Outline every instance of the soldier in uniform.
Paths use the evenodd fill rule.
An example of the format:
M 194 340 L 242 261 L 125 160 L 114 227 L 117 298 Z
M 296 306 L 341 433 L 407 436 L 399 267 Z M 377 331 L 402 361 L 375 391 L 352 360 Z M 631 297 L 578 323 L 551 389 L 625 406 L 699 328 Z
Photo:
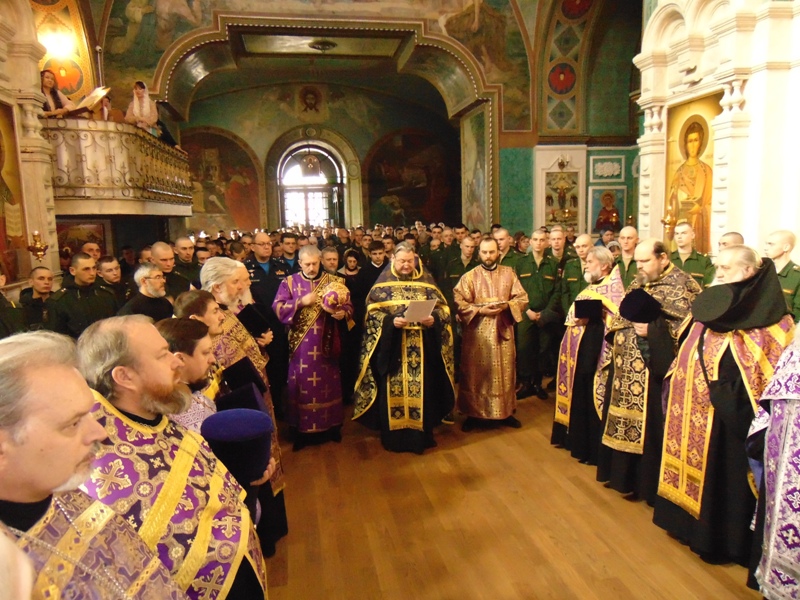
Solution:
M 581 234 L 575 240 L 573 246 L 577 254 L 576 258 L 568 261 L 565 265 L 562 275 L 559 288 L 560 306 L 562 313 L 566 315 L 578 294 L 586 288 L 588 284 L 584 278 L 585 266 L 585 259 L 589 249 L 592 247 L 591 236 L 587 234 Z
M 50 296 L 47 301 L 48 320 L 46 326 L 50 330 L 78 338 L 85 329 L 94 322 L 114 316 L 117 311 L 117 302 L 112 292 L 94 285 L 97 273 L 95 262 L 89 255 L 83 252 L 78 252 L 72 258 L 69 269 L 74 281 Z
M 676 224 L 674 232 L 674 239 L 678 249 L 673 251 L 670 257 L 672 264 L 691 275 L 702 288 L 708 287 L 714 281 L 715 269 L 710 259 L 705 255 L 697 252 L 693 245 L 695 238 L 695 233 L 691 224 L 683 220 Z
M 118 309 L 127 303 L 134 294 L 134 289 L 127 283 L 122 281 L 122 274 L 121 267 L 117 259 L 112 256 L 102 256 L 97 263 L 97 271 L 99 276 L 96 280 L 95 285 L 104 289 L 113 294 L 116 300 Z
M 23 289 L 20 293 L 19 299 L 19 303 L 25 313 L 25 320 L 30 330 L 37 330 L 42 328 L 47 320 L 46 302 L 52 293 L 52 289 L 54 277 L 52 272 L 49 268 L 42 266 L 33 268 L 29 276 L 31 287 Z
M 475 250 L 479 244 L 473 238 L 467 235 L 462 240 L 459 246 L 460 250 L 459 256 L 448 261 L 444 268 L 439 287 L 449 306 L 452 320 L 455 364 L 459 364 L 461 353 L 461 329 L 460 322 L 456 319 L 457 309 L 454 299 L 453 290 L 463 275 L 467 272 L 480 265 L 480 261 L 475 256 Z
M 637 230 L 631 226 L 626 226 L 620 232 L 617 240 L 620 244 L 621 254 L 616 262 L 618 266 L 626 290 L 636 277 L 638 270 L 634 256 L 635 250 L 639 240 Z
M 280 256 L 276 258 L 275 253 L 276 247 L 273 245 L 273 250 L 272 267 L 274 271 L 274 275 L 281 281 L 290 275 L 300 272 L 300 267 L 297 255 L 297 234 L 290 232 L 285 232 L 280 235 Z
M 175 254 L 170 245 L 164 242 L 157 242 L 151 246 L 151 257 L 150 262 L 156 265 L 162 272 L 166 280 L 166 287 L 167 297 L 173 301 L 182 293 L 190 289 L 190 280 L 179 273 L 175 268 Z
M 500 253 L 499 264 L 502 266 L 508 266 L 513 268 L 516 272 L 519 259 L 522 255 L 514 248 L 514 239 L 509 233 L 507 229 L 501 227 L 494 230 L 492 236 L 497 242 Z
M 195 245 L 189 237 L 181 236 L 175 242 L 175 261 L 174 270 L 186 279 L 191 282 L 199 280 L 201 265 L 199 265 L 195 257 Z M 249 254 L 250 242 L 244 247 Z
M 800 321 L 800 266 L 791 261 L 791 254 L 796 243 L 796 235 L 790 231 L 782 230 L 771 233 L 767 239 L 765 251 L 766 256 L 774 261 L 781 287 L 789 309 L 792 313 L 796 323 Z
M 545 256 L 544 252 L 548 234 L 541 230 L 533 231 L 530 239 L 531 253 L 519 257 L 517 263 L 517 271 L 519 279 L 528 296 L 528 306 L 522 315 L 522 319 L 517 325 L 516 339 L 517 345 L 517 382 L 523 386 L 517 392 L 518 399 L 535 395 L 540 399 L 547 399 L 548 393 L 541 388 L 543 374 L 541 367 L 543 363 L 543 353 L 548 349 L 548 339 L 539 321 L 544 310 L 553 311 L 553 303 L 559 301 L 555 294 L 558 275 L 558 263 L 554 258 Z

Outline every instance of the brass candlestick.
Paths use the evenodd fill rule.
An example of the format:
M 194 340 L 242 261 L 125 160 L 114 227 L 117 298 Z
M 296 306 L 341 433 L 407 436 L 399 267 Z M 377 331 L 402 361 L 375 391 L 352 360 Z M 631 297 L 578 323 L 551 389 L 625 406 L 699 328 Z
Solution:
M 38 231 L 33 231 L 33 243 L 27 247 L 30 253 L 35 257 L 38 262 L 42 262 L 44 258 L 49 247 L 49 245 L 43 243 L 42 236 Z

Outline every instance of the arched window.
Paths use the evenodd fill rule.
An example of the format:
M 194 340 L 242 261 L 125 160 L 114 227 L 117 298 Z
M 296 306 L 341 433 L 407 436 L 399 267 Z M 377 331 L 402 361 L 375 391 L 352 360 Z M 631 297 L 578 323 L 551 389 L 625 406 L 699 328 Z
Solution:
M 316 227 L 331 227 L 343 225 L 344 219 L 343 184 L 343 169 L 329 152 L 318 146 L 310 145 L 297 149 L 286 156 L 281 165 L 280 172 L 281 217 L 283 226 Z

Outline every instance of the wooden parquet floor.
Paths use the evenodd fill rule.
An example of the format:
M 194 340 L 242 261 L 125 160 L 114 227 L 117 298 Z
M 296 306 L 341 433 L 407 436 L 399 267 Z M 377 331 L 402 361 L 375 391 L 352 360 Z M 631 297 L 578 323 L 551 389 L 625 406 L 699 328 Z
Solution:
M 667 599 L 671 600 L 761 598 L 745 586 L 746 570 L 736 565 L 710 566 L 651 523 L 652 511 L 645 503 L 629 501 L 595 481 L 595 469 L 575 462 L 567 452 L 549 445 L 554 401 L 522 400 L 516 413 L 524 427 L 461 432 L 460 425 L 440 427 L 436 434 L 439 446 L 422 456 L 384 452 L 377 435 L 356 422 L 346 421 L 341 444 L 328 443 L 293 452 L 287 441 L 283 448 L 287 482 L 286 497 L 290 532 L 268 563 L 270 600 L 412 600 Z

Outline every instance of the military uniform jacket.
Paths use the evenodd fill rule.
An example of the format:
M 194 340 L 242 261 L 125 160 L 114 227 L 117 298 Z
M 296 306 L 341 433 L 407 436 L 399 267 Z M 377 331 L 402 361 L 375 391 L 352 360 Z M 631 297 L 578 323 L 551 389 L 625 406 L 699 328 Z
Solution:
M 275 327 L 280 326 L 279 320 L 272 309 L 272 304 L 280 284 L 281 280 L 276 274 L 274 264 L 270 259 L 270 270 L 268 274 L 255 258 L 249 258 L 243 262 L 250 276 L 251 284 L 251 292 L 255 302 L 267 318 L 271 329 L 276 332 Z
M 95 284 L 96 287 L 101 288 L 110 293 L 114 296 L 117 303 L 117 308 L 118 310 L 124 306 L 135 294 L 138 290 L 128 283 L 121 281 L 116 284 L 109 283 L 100 277 L 97 277 Z
M 532 254 L 521 255 L 517 262 L 517 271 L 518 277 L 523 287 L 528 294 L 529 304 L 527 308 L 534 311 L 539 312 L 546 308 L 553 308 L 552 303 L 557 301 L 556 294 L 558 282 L 558 262 L 552 257 L 544 256 L 538 266 Z
M 72 285 L 63 288 L 52 294 L 47 301 L 48 321 L 46 326 L 50 330 L 77 338 L 88 326 L 97 321 L 114 316 L 117 311 L 115 298 L 112 293 L 97 286 L 82 286 Z
M 713 281 L 715 277 L 715 269 L 711 261 L 706 255 L 699 253 L 694 248 L 685 261 L 681 261 L 679 253 L 677 250 L 671 253 L 670 259 L 673 264 L 694 278 L 697 283 L 703 288 L 708 287 Z
M 508 266 L 514 269 L 515 273 L 517 273 L 517 269 L 518 263 L 521 258 L 525 256 L 514 248 L 512 246 L 507 253 L 500 261 L 500 265 L 504 266 Z M 478 251 L 476 248 L 476 252 Z
M 589 285 L 584 278 L 584 269 L 579 257 L 568 261 L 565 265 L 560 284 L 559 292 L 560 298 L 560 307 L 564 315 L 566 315 L 579 293 L 585 289 Z
M 626 270 L 622 255 L 614 263 L 619 267 L 619 271 L 623 281 L 626 290 L 635 278 L 638 272 L 638 268 L 635 260 L 632 257 Z M 700 283 L 701 287 L 702 283 Z
M 453 290 L 460 279 L 465 273 L 480 265 L 480 263 L 477 259 L 473 258 L 465 266 L 460 255 L 448 261 L 444 268 L 439 286 L 451 309 L 451 315 L 455 314 L 454 312 L 455 306 Z
M 800 266 L 790 261 L 778 274 L 779 281 L 790 311 L 792 312 L 795 322 L 800 322 Z
M 174 268 L 174 271 L 186 279 L 191 282 L 199 280 L 201 267 L 198 263 L 194 262 L 186 263 L 180 260 L 176 256 Z
M 276 259 L 271 259 L 271 266 L 270 271 L 279 281 L 283 281 L 287 276 L 300 272 L 299 257 L 295 262 L 293 267 L 285 258 L 281 257 Z M 340 262 L 342 260 L 340 256 Z

